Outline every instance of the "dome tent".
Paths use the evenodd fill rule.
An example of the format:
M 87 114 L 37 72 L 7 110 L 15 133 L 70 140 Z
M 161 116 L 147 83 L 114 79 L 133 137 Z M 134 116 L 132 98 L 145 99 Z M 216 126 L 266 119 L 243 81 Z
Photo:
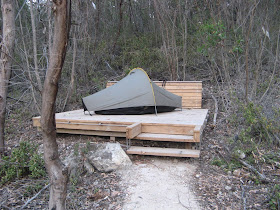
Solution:
M 182 98 L 161 88 L 152 82 L 147 74 L 142 68 L 137 68 L 130 71 L 128 75 L 114 85 L 96 93 L 86 97 L 82 98 L 84 109 L 84 111 L 93 111 L 97 114 L 147 114 L 165 112 L 172 111 L 176 108 L 182 108 Z

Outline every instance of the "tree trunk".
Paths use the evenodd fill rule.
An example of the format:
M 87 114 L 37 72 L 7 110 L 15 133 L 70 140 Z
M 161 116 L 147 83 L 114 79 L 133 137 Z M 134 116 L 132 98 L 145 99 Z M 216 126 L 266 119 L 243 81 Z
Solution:
M 76 59 L 77 45 L 77 41 L 75 35 L 76 31 L 74 28 L 73 39 L 73 59 L 72 64 L 71 77 L 69 86 L 65 100 L 62 110 L 63 111 L 64 111 L 67 105 L 67 102 L 70 101 L 71 101 L 72 96 L 74 87 L 75 77 L 75 63 Z
M 123 22 L 123 12 L 122 8 L 123 4 L 123 0 L 120 0 L 119 5 L 119 21 L 118 30 L 116 35 L 115 42 L 114 41 L 112 52 L 114 53 L 115 51 L 115 47 L 116 49 L 117 42 L 120 36 Z
M 41 111 L 38 104 L 35 93 L 35 89 L 33 83 L 32 77 L 31 74 L 29 61 L 28 56 L 28 52 L 27 54 L 25 39 L 22 39 L 23 44 L 23 48 L 26 64 L 26 68 L 28 73 L 28 77 L 30 84 L 31 91 L 34 103 L 38 113 L 41 113 Z M 19 12 L 18 16 L 20 28 L 22 38 L 23 36 L 24 38 L 24 35 L 22 23 L 21 19 L 21 15 Z M 17 1 L 17 5 L 18 7 L 18 3 Z
M 66 209 L 66 202 L 68 175 L 67 169 L 64 166 L 59 158 L 58 147 L 56 140 L 55 111 L 55 104 L 58 88 L 58 82 L 61 76 L 61 72 L 65 57 L 70 27 L 70 19 L 71 0 L 53 0 L 54 20 L 54 31 L 52 48 L 52 52 L 50 58 L 50 63 L 47 72 L 44 84 L 42 98 L 42 106 L 41 123 L 44 145 L 44 154 L 45 164 L 49 175 L 51 187 L 50 188 L 50 192 L 49 209 Z
M 42 90 L 42 83 L 40 77 L 38 65 L 37 50 L 37 38 L 36 33 L 35 18 L 33 10 L 33 1 L 30 1 L 30 10 L 32 30 L 33 45 L 33 49 L 34 65 L 34 69 L 38 85 L 38 88 L 41 93 Z
M 1 58 L 0 63 L 1 67 L 0 78 L 0 152 L 2 153 L 5 147 L 4 134 L 5 119 L 6 111 L 6 103 L 8 87 L 8 83 L 10 78 L 13 53 L 14 44 L 15 40 L 15 0 L 2 0 L 1 3 L 2 10 L 3 32 L 3 39 L 1 45 Z

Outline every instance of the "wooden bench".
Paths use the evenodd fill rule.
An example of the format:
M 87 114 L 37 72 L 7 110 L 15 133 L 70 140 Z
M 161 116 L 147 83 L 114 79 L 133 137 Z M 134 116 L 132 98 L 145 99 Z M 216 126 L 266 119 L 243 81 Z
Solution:
M 202 106 L 202 82 L 200 81 L 165 81 L 167 82 L 159 81 L 154 81 L 155 84 L 165 89 L 170 92 L 182 97 L 182 108 L 187 109 L 194 108 L 199 110 Z M 109 87 L 118 82 L 115 81 L 109 81 L 105 87 Z

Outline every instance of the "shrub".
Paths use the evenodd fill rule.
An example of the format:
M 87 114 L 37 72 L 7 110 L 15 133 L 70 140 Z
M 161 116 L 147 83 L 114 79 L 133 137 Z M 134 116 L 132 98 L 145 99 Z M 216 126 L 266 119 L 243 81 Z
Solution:
M 37 178 L 42 177 L 46 175 L 46 171 L 44 166 L 44 162 L 42 158 L 38 153 L 38 146 L 25 141 L 21 141 L 23 142 L 20 142 L 19 147 L 13 149 L 10 155 L 6 156 L 3 156 L 2 159 L 0 171 L 0 185 L 2 185 L 17 178 L 20 178 L 25 176 L 29 176 L 33 178 Z
M 247 127 L 244 131 L 244 136 L 246 136 L 259 142 L 280 143 L 276 141 L 275 141 L 274 137 L 277 132 L 278 128 L 278 124 L 273 122 L 273 116 L 272 118 L 268 118 L 263 114 L 263 110 L 261 106 L 254 105 L 253 103 L 247 103 L 249 104 L 243 106 L 243 115 L 246 128 Z
M 275 185 L 273 189 L 272 188 L 271 196 L 269 201 L 270 209 L 274 209 L 272 210 L 276 209 L 275 210 L 280 208 L 279 204 L 280 202 L 280 187 L 279 185 Z

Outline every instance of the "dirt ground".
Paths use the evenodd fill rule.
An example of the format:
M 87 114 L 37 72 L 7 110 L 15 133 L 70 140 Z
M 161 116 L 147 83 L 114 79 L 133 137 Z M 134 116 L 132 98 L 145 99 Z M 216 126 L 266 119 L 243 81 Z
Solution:
M 192 187 L 192 183 L 195 171 L 198 164 L 189 159 L 185 159 L 149 157 L 145 157 L 140 160 L 135 160 L 133 166 L 126 170 L 121 171 L 122 185 L 127 187 L 127 194 L 122 208 L 126 210 L 141 209 L 182 209 L 202 209 L 196 196 L 194 193 Z

